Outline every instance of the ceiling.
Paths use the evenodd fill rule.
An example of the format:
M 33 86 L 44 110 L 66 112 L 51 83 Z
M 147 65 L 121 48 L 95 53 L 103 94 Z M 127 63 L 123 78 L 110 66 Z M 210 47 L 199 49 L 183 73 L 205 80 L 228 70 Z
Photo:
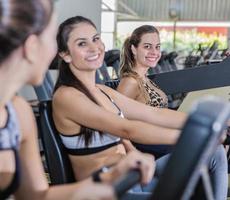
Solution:
M 117 8 L 116 12 L 118 21 L 133 21 L 131 20 L 140 21 L 147 21 L 151 20 L 156 21 L 169 21 L 175 19 L 182 21 L 217 21 L 230 22 L 230 0 L 117 0 Z

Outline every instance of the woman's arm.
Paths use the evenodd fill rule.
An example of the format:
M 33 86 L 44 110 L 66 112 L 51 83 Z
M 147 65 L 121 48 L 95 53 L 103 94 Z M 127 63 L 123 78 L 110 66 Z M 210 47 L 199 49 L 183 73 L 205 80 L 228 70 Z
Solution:
M 107 110 L 91 101 L 91 100 L 82 93 L 73 88 L 69 87 L 70 88 L 60 88 L 54 96 L 53 101 L 53 114 L 56 126 L 60 132 L 62 132 L 61 128 L 63 122 L 81 125 L 97 130 L 104 131 L 114 135 L 140 143 L 145 144 L 174 144 L 179 136 L 179 131 L 174 129 L 170 129 L 151 124 L 145 122 L 134 120 L 129 120 L 121 117 Z
M 163 108 L 159 108 L 148 106 L 142 103 L 136 101 L 125 96 L 114 90 L 110 88 L 105 86 L 101 86 L 102 89 L 106 92 L 111 95 L 111 96 L 123 112 L 126 118 L 134 120 L 138 120 L 143 121 L 164 127 L 170 128 L 181 129 L 187 118 L 187 114 L 181 112 Z

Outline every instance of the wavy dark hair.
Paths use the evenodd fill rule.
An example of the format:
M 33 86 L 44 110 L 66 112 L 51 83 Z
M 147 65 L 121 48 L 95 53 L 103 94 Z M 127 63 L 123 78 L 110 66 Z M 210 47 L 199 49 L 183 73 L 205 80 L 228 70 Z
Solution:
M 53 4 L 51 0 L 1 0 L 0 3 L 0 42 L 1 46 L 0 51 L 0 63 L 4 61 L 11 53 L 23 44 L 29 35 L 34 34 L 38 35 L 43 31 L 49 22 L 52 14 L 53 8 Z
M 59 87 L 63 86 L 67 86 L 75 88 L 83 93 L 93 101 L 94 103 L 98 104 L 96 100 L 86 87 L 73 73 L 70 69 L 69 64 L 64 61 L 59 55 L 55 58 L 58 59 L 59 74 L 54 89 L 54 93 Z M 91 20 L 81 16 L 75 16 L 64 21 L 59 27 L 57 36 L 58 54 L 62 52 L 68 52 L 68 48 L 67 44 L 69 37 L 70 34 L 76 26 L 78 24 L 82 23 L 86 23 L 93 26 L 96 29 L 95 25 Z M 80 136 L 84 138 L 87 147 L 90 143 L 92 139 L 92 132 L 96 130 L 89 128 L 88 128 L 82 125 L 81 126 L 81 133 L 84 133 Z M 101 134 L 102 136 L 102 132 L 98 132 Z

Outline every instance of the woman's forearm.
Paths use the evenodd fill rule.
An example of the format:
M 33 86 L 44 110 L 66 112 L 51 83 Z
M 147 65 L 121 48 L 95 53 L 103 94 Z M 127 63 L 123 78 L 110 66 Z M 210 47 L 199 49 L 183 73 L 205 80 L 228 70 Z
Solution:
M 126 126 L 128 126 L 127 135 L 127 139 L 128 139 L 135 142 L 143 144 L 175 144 L 180 134 L 180 130 L 175 129 L 171 129 L 158 126 L 138 121 L 131 121 L 133 122 Z
M 154 124 L 160 126 L 168 128 L 177 129 L 181 129 L 183 126 L 186 120 L 188 115 L 185 113 L 168 109 L 161 108 L 157 108 L 148 106 L 149 107 L 143 107 L 146 108 L 142 111 L 144 112 L 139 112 L 139 116 L 137 120 L 144 121 L 148 123 Z

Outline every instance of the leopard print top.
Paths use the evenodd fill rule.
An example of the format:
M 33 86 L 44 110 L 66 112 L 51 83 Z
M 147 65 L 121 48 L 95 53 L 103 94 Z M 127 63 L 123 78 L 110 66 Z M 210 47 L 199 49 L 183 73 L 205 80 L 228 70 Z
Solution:
M 168 106 L 168 98 L 163 98 L 156 90 L 155 91 L 153 87 L 151 87 L 146 83 L 143 84 L 143 85 L 146 90 L 147 94 L 148 92 L 149 98 L 149 102 L 148 100 L 147 105 L 154 106 L 152 107 L 167 108 Z M 150 83 L 155 87 L 159 89 L 160 89 L 159 86 L 157 86 L 154 82 L 149 79 Z

